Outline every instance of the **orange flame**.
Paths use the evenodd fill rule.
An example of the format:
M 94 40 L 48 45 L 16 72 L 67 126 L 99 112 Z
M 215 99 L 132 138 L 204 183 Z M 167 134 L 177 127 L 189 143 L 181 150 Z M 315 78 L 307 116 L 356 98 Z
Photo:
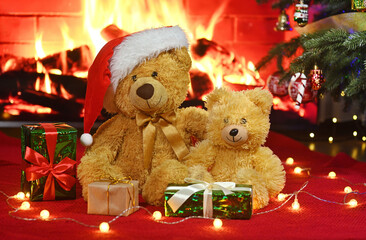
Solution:
M 84 27 L 89 34 L 95 48 L 94 50 L 95 54 L 106 42 L 101 36 L 101 31 L 107 26 L 113 24 L 121 29 L 125 32 L 130 33 L 160 26 L 177 25 L 181 26 L 186 32 L 191 43 L 196 39 L 204 38 L 208 40 L 212 39 L 215 27 L 226 7 L 228 0 L 223 1 L 212 16 L 207 26 L 196 20 L 192 20 L 184 10 L 186 8 L 182 0 L 173 1 L 165 0 L 148 0 L 126 1 L 115 0 L 111 1 L 86 0 L 84 7 Z M 233 83 L 251 85 L 255 85 L 257 80 L 260 78 L 259 73 L 255 71 L 254 64 L 250 60 L 247 64 L 244 58 L 239 59 L 240 63 L 236 65 L 237 70 L 229 74 L 223 70 L 222 60 L 212 56 L 206 56 L 198 60 L 193 60 L 193 68 L 205 73 L 209 76 L 215 87 L 220 88 L 223 84 L 223 80 Z M 230 53 L 234 57 L 234 54 Z
M 64 22 L 63 22 L 60 27 L 64 42 L 64 48 L 67 50 L 74 49 L 75 45 L 74 40 L 70 37 L 69 33 L 69 29 L 68 25 Z
M 62 73 L 67 71 L 67 67 L 66 56 L 61 54 L 62 70 L 58 69 L 50 69 L 48 72 L 39 60 L 45 57 L 46 55 L 43 49 L 42 44 L 42 34 L 38 34 L 40 35 L 36 39 L 35 45 L 36 53 L 36 61 L 37 59 L 36 65 L 37 73 L 44 73 L 44 77 L 42 80 L 39 76 L 36 80 L 34 87 L 35 91 L 41 91 L 46 93 L 60 96 L 66 99 L 71 99 L 73 96 L 69 93 L 66 90 L 62 85 L 60 88 L 60 92 L 57 92 L 56 88 L 53 84 L 50 78 L 49 73 L 59 75 L 63 74 Z M 73 40 L 69 37 L 68 32 L 68 28 L 66 24 L 61 26 L 61 27 L 64 38 L 66 48 L 73 48 L 74 46 Z M 49 111 L 48 109 L 41 113 L 48 113 Z
M 43 49 L 42 44 L 42 35 L 44 34 L 40 33 L 36 38 L 35 43 L 36 56 L 35 54 L 36 61 L 37 60 L 45 57 L 46 55 Z

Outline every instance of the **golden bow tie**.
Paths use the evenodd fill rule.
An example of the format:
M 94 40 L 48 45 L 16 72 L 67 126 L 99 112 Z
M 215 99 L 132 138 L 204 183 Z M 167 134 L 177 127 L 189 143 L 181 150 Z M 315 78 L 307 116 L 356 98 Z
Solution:
M 145 114 L 140 112 L 136 116 L 136 122 L 139 127 L 143 127 L 143 146 L 144 164 L 145 168 L 149 170 L 151 166 L 151 162 L 155 140 L 156 134 L 156 128 L 153 122 L 159 125 L 179 160 L 182 160 L 189 152 L 182 138 L 174 125 L 172 124 L 175 120 L 175 113 L 174 111 L 162 114 L 160 116 L 154 117 Z

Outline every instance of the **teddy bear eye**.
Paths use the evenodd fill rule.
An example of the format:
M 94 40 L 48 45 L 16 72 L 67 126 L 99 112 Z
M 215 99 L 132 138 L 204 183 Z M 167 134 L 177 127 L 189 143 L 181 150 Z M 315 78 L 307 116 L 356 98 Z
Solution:
M 241 124 L 246 124 L 247 122 L 248 121 L 244 118 L 243 118 L 240 120 Z
M 224 123 L 228 123 L 229 122 L 228 118 L 225 118 L 224 121 Z
M 154 71 L 151 76 L 153 77 L 157 77 L 158 75 L 159 74 L 155 71 Z
M 137 76 L 135 75 L 133 75 L 132 78 L 133 81 L 136 81 L 137 80 Z

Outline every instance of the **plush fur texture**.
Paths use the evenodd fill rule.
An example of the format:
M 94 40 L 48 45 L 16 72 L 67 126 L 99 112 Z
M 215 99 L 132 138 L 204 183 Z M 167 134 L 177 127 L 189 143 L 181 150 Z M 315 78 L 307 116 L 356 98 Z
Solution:
M 139 181 L 144 199 L 150 204 L 159 205 L 163 204 L 164 191 L 169 183 L 183 183 L 185 178 L 188 174 L 187 166 L 178 161 L 176 156 L 160 127 L 156 124 L 156 137 L 150 171 L 144 167 L 143 154 L 143 141 L 142 128 L 137 126 L 135 117 L 139 111 L 153 116 L 172 111 L 178 113 L 174 124 L 188 147 L 190 143 L 190 137 L 193 135 L 201 141 L 205 136 L 205 121 L 207 117 L 206 111 L 195 108 L 190 108 L 179 110 L 177 109 L 185 99 L 190 81 L 188 72 L 191 66 L 191 59 L 186 48 L 182 47 L 164 52 L 155 57 L 145 61 L 133 69 L 119 84 L 114 95 L 113 108 L 117 110 L 117 115 L 103 124 L 94 135 L 94 143 L 86 151 L 77 170 L 78 177 L 83 189 L 83 197 L 87 200 L 87 184 L 109 176 L 117 178 L 128 177 Z M 154 87 L 153 96 L 148 100 L 141 100 L 137 88 L 147 83 Z
M 272 104 L 272 96 L 268 91 L 257 88 L 257 89 L 238 92 L 233 92 L 223 89 L 217 89 L 208 95 L 207 104 L 208 111 L 207 138 L 192 149 L 190 153 L 186 158 L 185 164 L 189 167 L 190 177 L 207 181 L 232 181 L 238 183 L 249 184 L 253 185 L 253 205 L 255 209 L 262 208 L 268 204 L 270 198 L 275 196 L 283 189 L 285 182 L 285 172 L 280 160 L 268 147 L 262 146 L 265 142 L 270 127 L 269 116 Z

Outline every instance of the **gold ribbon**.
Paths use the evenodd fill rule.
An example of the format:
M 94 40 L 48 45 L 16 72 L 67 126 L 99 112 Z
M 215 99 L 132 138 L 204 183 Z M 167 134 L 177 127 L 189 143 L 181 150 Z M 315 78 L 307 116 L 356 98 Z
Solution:
M 159 116 L 153 117 L 145 114 L 141 112 L 137 113 L 136 118 L 136 122 L 139 127 L 143 127 L 143 146 L 144 164 L 145 168 L 149 170 L 151 166 L 151 162 L 153 151 L 156 135 L 156 128 L 154 123 L 160 126 L 163 132 L 179 160 L 182 160 L 189 152 L 181 136 L 175 126 L 172 124 L 175 120 L 176 116 L 174 111 L 162 114 Z
M 130 193 L 127 188 L 127 193 L 128 191 L 130 198 L 130 202 L 132 199 L 132 206 L 135 206 L 135 198 L 134 187 L 133 183 L 131 183 L 132 178 L 130 177 L 118 178 L 110 177 L 108 178 L 104 178 L 99 180 L 99 181 L 104 182 L 111 182 L 108 184 L 107 191 L 107 202 L 108 216 L 109 214 L 109 193 L 110 185 L 114 185 L 118 183 L 121 183 L 128 184 L 132 185 L 132 197 Z

